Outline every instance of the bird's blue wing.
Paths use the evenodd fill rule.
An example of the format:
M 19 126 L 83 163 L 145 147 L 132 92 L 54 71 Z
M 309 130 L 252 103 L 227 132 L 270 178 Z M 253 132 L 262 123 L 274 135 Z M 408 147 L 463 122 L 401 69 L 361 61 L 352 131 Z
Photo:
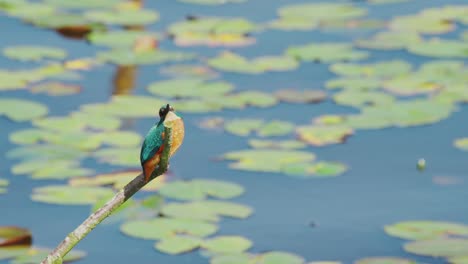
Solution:
M 163 125 L 159 125 L 157 126 L 153 126 L 150 130 L 146 136 L 141 149 L 140 158 L 141 164 L 145 163 L 147 161 L 153 157 L 158 151 L 162 145 L 163 141 L 162 136 L 163 131 L 164 133 L 164 127 Z

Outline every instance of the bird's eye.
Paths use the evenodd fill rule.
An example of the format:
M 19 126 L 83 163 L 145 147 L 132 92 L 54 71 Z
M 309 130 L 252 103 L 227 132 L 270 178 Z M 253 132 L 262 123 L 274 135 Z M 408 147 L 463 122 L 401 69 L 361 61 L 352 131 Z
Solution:
M 163 117 L 165 113 L 163 112 L 165 112 L 165 108 L 163 107 L 161 107 L 159 111 L 159 116 L 162 117 Z

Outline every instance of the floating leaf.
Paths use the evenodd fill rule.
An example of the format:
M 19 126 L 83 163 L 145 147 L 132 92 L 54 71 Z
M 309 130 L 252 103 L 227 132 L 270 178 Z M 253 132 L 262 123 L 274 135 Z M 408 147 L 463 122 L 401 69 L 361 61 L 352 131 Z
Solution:
M 291 70 L 297 68 L 299 64 L 294 60 L 285 56 L 272 56 L 260 57 L 253 59 L 249 60 L 241 56 L 231 52 L 223 52 L 216 57 L 209 60 L 208 63 L 210 66 L 220 70 L 239 73 L 257 74 L 262 73 L 266 71 L 284 71 Z
M 76 94 L 80 92 L 81 90 L 81 86 L 57 82 L 45 82 L 47 83 L 42 83 L 31 87 L 30 90 L 34 93 L 44 93 L 53 96 L 60 96 Z
M 411 53 L 419 55 L 440 58 L 468 58 L 468 43 L 461 41 L 453 40 L 431 39 L 431 40 L 415 43 L 408 45 L 407 50 Z
M 19 246 L 21 247 L 10 247 L 0 248 L 0 260 L 11 259 L 11 263 L 16 264 L 31 264 L 40 263 L 49 253 L 52 249 L 41 248 L 31 247 L 33 248 Z M 72 250 L 62 259 L 64 263 L 72 262 L 80 259 L 86 256 L 86 253 L 82 251 Z
M 159 15 L 157 12 L 150 10 L 96 10 L 92 10 L 84 13 L 85 18 L 86 18 L 93 22 L 97 22 L 106 24 L 123 25 L 127 26 L 142 25 L 151 24 L 159 19 Z
M 246 1 L 248 0 L 178 0 L 181 2 L 193 4 L 206 5 L 220 5 L 228 3 L 241 3 Z
M 110 116 L 119 117 L 156 117 L 160 106 L 168 102 L 166 101 L 146 96 L 122 95 L 113 96 L 111 101 L 107 103 L 102 103 L 83 105 L 81 107 L 84 113 L 88 115 Z
M 94 156 L 101 162 L 108 163 L 108 164 L 124 166 L 129 167 L 131 166 L 136 167 L 140 167 L 141 165 L 139 158 L 140 148 L 134 147 L 136 148 L 104 148 L 99 150 L 94 153 Z
M 120 171 L 109 173 L 101 174 L 91 177 L 74 178 L 69 181 L 70 186 L 106 186 L 111 185 L 116 191 L 121 189 L 138 175 L 141 173 L 141 170 L 127 170 L 125 171 Z M 147 184 L 146 186 L 142 188 L 142 191 L 154 191 L 160 189 L 164 184 L 166 178 L 166 174 L 159 176 L 153 180 L 151 184 Z
M 105 8 L 112 7 L 117 4 L 121 2 L 121 0 L 103 0 L 99 1 L 87 0 L 83 0 L 75 2 L 76 1 L 60 0 L 45 0 L 45 3 L 55 6 L 63 8 L 75 9 L 96 8 Z
M 368 257 L 370 258 L 366 258 L 360 259 L 353 263 L 358 264 L 415 264 L 416 262 L 411 260 L 397 257 Z
M 337 93 L 333 96 L 333 100 L 338 104 L 343 105 L 356 107 L 358 108 L 367 105 L 392 105 L 395 101 L 395 97 L 381 92 L 357 91 L 350 91 L 346 90 L 339 93 Z
M 178 98 L 187 97 L 201 97 L 218 96 L 222 96 L 227 93 L 234 89 L 233 85 L 229 83 L 220 81 L 216 82 L 206 82 L 200 79 L 192 78 L 194 79 L 174 79 L 155 82 L 149 85 L 148 90 L 152 93 L 159 96 L 166 97 L 174 97 Z
M 265 148 L 266 149 L 299 149 L 304 148 L 307 146 L 305 143 L 295 140 L 268 140 L 252 139 L 248 142 L 250 147 L 261 149 Z
M 87 38 L 92 44 L 114 48 L 125 48 L 125 47 L 129 48 L 134 46 L 137 40 L 145 37 L 158 38 L 158 35 L 155 33 L 143 31 L 119 30 L 115 30 L 113 31 L 94 31 L 86 36 Z
M 327 94 L 324 92 L 320 90 L 307 90 L 301 91 L 294 89 L 283 89 L 275 92 L 275 96 L 281 101 L 287 102 L 290 103 L 317 103 L 322 101 L 326 99 Z
M 28 174 L 31 178 L 36 179 L 63 179 L 77 177 L 81 177 L 89 175 L 93 173 L 93 171 L 85 168 L 80 168 L 78 162 L 71 160 L 50 160 L 46 162 L 40 159 L 35 160 L 27 161 L 19 163 L 12 167 L 12 172 L 15 174 Z
M 346 138 L 353 134 L 353 129 L 349 127 L 341 125 L 320 126 L 316 125 L 309 126 L 301 126 L 296 129 L 298 135 L 301 140 L 309 144 L 316 146 L 325 146 L 323 145 L 342 143 L 346 140 Z
M 20 99 L 10 98 L 0 98 L 0 115 L 4 115 L 10 119 L 17 122 L 26 121 L 32 120 L 47 114 L 48 110 L 46 106 L 42 104 L 32 101 Z
M 183 203 L 171 203 L 164 206 L 162 210 L 163 214 L 168 216 L 187 219 L 191 219 L 211 221 L 218 221 L 221 216 L 244 219 L 251 215 L 252 211 L 250 207 L 243 205 L 230 202 L 223 201 L 205 200 L 198 201 Z
M 173 65 L 161 68 L 160 73 L 167 75 L 174 77 L 185 78 L 198 78 L 209 79 L 216 78 L 219 74 L 206 66 L 201 65 L 181 64 Z
M 392 50 L 403 49 L 412 44 L 421 42 L 422 40 L 420 36 L 417 32 L 391 31 L 383 31 L 385 32 L 380 32 L 375 35 L 369 39 L 360 39 L 356 41 L 357 46 L 363 48 L 385 50 Z
M 268 252 L 262 255 L 260 259 L 259 264 L 274 264 L 278 263 L 298 264 L 303 264 L 305 260 L 301 257 L 294 254 L 288 252 L 276 251 L 271 251 L 273 252 Z
M 121 231 L 128 236 L 144 239 L 156 240 L 169 238 L 176 234 L 184 234 L 199 237 L 205 237 L 214 234 L 218 228 L 215 224 L 207 223 L 209 222 L 198 221 L 191 219 L 163 218 L 157 218 L 150 220 L 142 220 L 128 221 L 121 226 Z
M 156 243 L 155 246 L 156 249 L 164 253 L 172 254 L 172 255 L 184 253 L 191 251 L 197 248 L 201 245 L 202 241 L 199 237 L 181 236 L 174 236 L 172 237 L 166 238 Z
M 336 63 L 330 66 L 330 70 L 336 74 L 345 76 L 350 77 L 368 77 L 387 78 L 405 74 L 410 72 L 412 67 L 408 62 L 400 60 L 394 60 L 390 61 L 380 62 L 367 64 L 347 63 Z
M 433 239 L 441 237 L 445 237 L 447 235 L 460 235 L 458 236 L 468 235 L 468 226 L 460 224 L 447 222 L 433 221 L 405 221 L 394 224 L 385 226 L 385 232 L 390 235 L 405 239 L 416 240 L 420 240 Z
M 432 82 L 426 78 L 416 75 L 403 75 L 405 76 L 400 76 L 396 78 L 383 82 L 384 89 L 394 94 L 399 95 L 411 96 L 412 95 L 425 94 L 434 92 L 442 88 L 439 84 Z
M 9 185 L 9 181 L 5 179 L 0 178 L 0 194 L 6 193 L 7 191 L 6 187 Z
M 468 239 L 450 238 L 438 238 L 440 239 L 426 240 L 419 240 L 407 243 L 404 246 L 404 250 L 410 253 L 426 256 L 439 257 L 457 257 L 466 256 L 468 249 Z
M 392 30 L 399 31 L 405 31 L 421 33 L 426 34 L 436 34 L 445 33 L 451 31 L 455 28 L 453 22 L 444 19 L 440 17 L 436 16 L 425 15 L 424 13 L 419 13 L 421 14 L 396 17 L 391 21 L 389 26 Z
M 171 198 L 182 200 L 200 200 L 205 199 L 208 195 L 216 198 L 226 199 L 235 197 L 241 195 L 244 191 L 243 187 L 237 184 L 233 183 L 213 180 L 203 179 L 198 179 L 190 181 L 177 181 L 164 184 L 159 191 L 160 194 L 166 197 Z
M 23 46 L 19 45 L 19 46 L 8 47 L 3 50 L 3 54 L 9 58 L 18 60 L 23 61 L 39 61 L 43 59 L 63 59 L 66 57 L 66 53 L 63 49 L 58 48 L 43 46 Z
M 140 52 L 136 52 L 130 49 L 119 48 L 108 51 L 101 52 L 97 54 L 97 57 L 103 61 L 120 65 L 135 65 L 158 64 L 174 61 L 178 61 L 189 60 L 194 58 L 194 54 L 179 52 L 174 52 L 159 50 L 146 51 Z
M 210 261 L 210 264 L 251 264 L 256 263 L 252 256 L 249 255 L 245 253 L 237 253 L 233 254 L 218 254 L 213 257 Z
M 327 82 L 326 84 L 326 88 L 330 89 L 343 88 L 341 89 L 352 90 L 373 90 L 381 88 L 381 85 L 382 81 L 378 79 L 372 78 L 360 77 L 362 78 L 354 77 L 347 77 L 345 78 L 341 78 L 333 79 Z
M 56 204 L 69 205 L 81 205 L 92 204 L 103 198 L 109 198 L 113 196 L 113 192 L 111 189 L 100 187 L 74 187 L 63 185 L 49 185 L 51 186 L 41 187 L 35 188 L 31 197 L 33 201 Z
M 251 132 L 256 131 L 259 136 L 279 136 L 287 134 L 293 131 L 294 125 L 288 122 L 278 120 L 274 120 L 269 122 L 265 122 L 261 120 L 257 119 L 236 119 L 229 121 L 225 122 L 225 130 L 230 133 L 240 136 L 248 136 Z
M 468 138 L 459 138 L 454 141 L 454 146 L 458 148 L 459 149 L 463 150 L 468 151 Z
M 302 151 L 278 150 L 243 150 L 241 151 L 237 151 L 229 152 L 223 155 L 223 159 L 236 161 L 235 163 L 231 163 L 229 166 L 234 169 L 253 171 L 274 172 L 280 172 L 286 165 L 304 162 L 311 162 L 316 159 L 313 153 Z
M 243 252 L 247 250 L 252 246 L 252 242 L 244 237 L 238 236 L 220 236 L 209 239 L 202 242 L 201 247 L 211 252 L 216 253 L 239 253 Z
M 303 177 L 307 178 L 312 177 L 334 177 L 344 173 L 347 169 L 346 165 L 342 164 L 343 163 L 335 162 L 322 161 L 314 163 L 307 162 L 301 163 L 297 163 L 289 164 L 283 168 L 283 172 L 289 175 Z
M 305 45 L 299 46 L 292 46 L 287 49 L 286 54 L 296 59 L 303 61 L 317 61 L 326 63 L 331 62 L 337 61 L 358 60 L 368 57 L 368 53 L 363 51 L 355 51 L 351 44 L 330 42 L 331 43 L 313 43 Z
M 27 246 L 31 245 L 32 241 L 32 235 L 30 231 L 28 229 L 14 226 L 0 226 L 0 248 L 6 247 L 17 246 Z M 0 185 L 1 187 L 1 183 L 0 181 Z

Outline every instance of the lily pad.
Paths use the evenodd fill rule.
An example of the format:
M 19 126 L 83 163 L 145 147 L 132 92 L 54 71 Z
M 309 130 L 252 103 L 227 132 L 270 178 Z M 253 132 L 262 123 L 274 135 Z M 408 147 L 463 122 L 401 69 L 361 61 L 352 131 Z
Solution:
M 439 90 L 443 87 L 436 83 L 431 81 L 424 77 L 412 74 L 413 75 L 408 75 L 400 76 L 396 78 L 383 82 L 384 89 L 394 94 L 404 96 L 409 96 L 413 95 L 433 93 Z
M 255 131 L 258 135 L 263 137 L 272 136 L 278 136 L 285 135 L 293 131 L 294 125 L 288 122 L 278 120 L 274 120 L 267 122 L 257 119 L 233 119 L 233 120 L 225 122 L 225 130 L 230 133 L 240 136 L 246 136 Z
M 27 246 L 31 245 L 32 241 L 32 235 L 30 231 L 28 229 L 14 226 L 0 226 L 0 248 L 15 246 Z M 1 187 L 1 183 L 0 181 L 0 185 Z
M 94 176 L 90 177 L 86 177 L 74 178 L 69 181 L 70 186 L 107 186 L 111 185 L 116 191 L 121 189 L 132 180 L 141 173 L 141 170 L 127 170 L 125 171 L 120 171 L 109 173 L 101 174 Z M 163 186 L 167 176 L 165 174 L 158 177 L 141 189 L 143 191 L 154 191 L 159 189 Z
M 252 246 L 252 242 L 244 237 L 238 236 L 220 236 L 209 239 L 202 242 L 201 247 L 211 252 L 216 253 L 239 253 L 243 252 L 247 250 Z
M 417 32 L 393 31 L 383 31 L 385 32 L 380 32 L 375 35 L 369 39 L 360 39 L 356 41 L 357 46 L 363 48 L 385 50 L 394 50 L 403 49 L 412 44 L 421 42 L 423 40 Z
M 221 96 L 233 90 L 234 88 L 232 84 L 225 82 L 221 81 L 215 82 L 207 82 L 197 78 L 191 79 L 174 79 L 155 82 L 149 85 L 148 90 L 152 93 L 158 96 L 167 97 L 174 97 L 178 98 L 189 97 L 202 97 L 217 96 Z
M 250 255 L 246 253 L 236 253 L 234 254 L 217 254 L 210 260 L 210 264 L 252 264 L 256 263 L 255 257 Z
M 395 101 L 395 97 L 391 95 L 384 93 L 380 92 L 362 91 L 348 91 L 346 90 L 339 93 L 337 93 L 333 96 L 333 100 L 338 104 L 343 105 L 356 107 L 358 108 L 367 105 L 392 105 Z
M 246 0 L 177 0 L 184 3 L 196 4 L 203 5 L 221 5 L 229 3 L 240 3 L 248 1 Z
M 213 234 L 217 231 L 218 227 L 214 224 L 202 221 L 199 221 L 191 219 L 165 218 L 157 218 L 150 220 L 142 220 L 128 221 L 121 226 L 121 231 L 126 235 L 142 239 L 157 240 L 169 238 L 176 234 L 183 234 L 198 237 L 205 237 Z
M 188 60 L 193 59 L 196 55 L 189 53 L 178 52 L 174 52 L 159 50 L 155 50 L 139 52 L 136 52 L 130 49 L 119 48 L 108 51 L 101 52 L 97 54 L 98 58 L 105 62 L 113 63 L 119 65 L 140 65 L 155 64 L 159 64 L 167 62 L 174 62 Z
M 212 79 L 218 77 L 218 73 L 217 73 L 207 66 L 194 64 L 178 64 L 176 65 L 172 65 L 161 68 L 160 73 L 167 75 L 174 77 L 185 78 L 195 78 Z
M 438 238 L 440 239 L 424 240 L 419 240 L 407 243 L 404 246 L 404 250 L 410 253 L 426 256 L 439 257 L 457 257 L 466 256 L 468 249 L 468 239 L 452 238 Z
M 7 191 L 6 187 L 7 188 L 9 184 L 9 181 L 5 179 L 0 178 L 0 194 L 6 193 Z
M 219 220 L 221 216 L 243 219 L 251 215 L 253 210 L 247 206 L 235 203 L 223 201 L 207 200 L 201 200 L 203 201 L 198 201 L 183 203 L 171 203 L 166 205 L 162 208 L 162 212 L 164 215 L 178 218 L 211 221 L 215 222 Z
M 158 38 L 158 34 L 150 32 L 135 31 L 125 30 L 115 30 L 113 31 L 94 31 L 86 36 L 87 38 L 92 44 L 114 48 L 125 48 L 125 47 L 129 48 L 134 46 L 137 40 L 145 37 Z
M 159 19 L 159 15 L 157 12 L 150 10 L 133 10 L 129 9 L 127 10 L 94 10 L 88 11 L 84 13 L 84 17 L 93 22 L 97 22 L 106 24 L 119 25 L 131 26 L 138 25 L 145 25 L 150 24 L 155 22 Z
M 12 172 L 15 174 L 28 174 L 33 179 L 64 179 L 76 177 L 80 177 L 87 176 L 93 173 L 93 171 L 89 169 L 79 167 L 79 163 L 73 160 L 50 160 L 46 162 L 41 159 L 27 161 L 18 163 L 12 167 Z
M 453 40 L 431 39 L 432 40 L 424 41 L 408 45 L 407 50 L 411 53 L 424 56 L 440 58 L 468 58 L 468 43 L 461 41 Z
M 20 46 L 16 46 L 8 47 L 3 50 L 3 54 L 7 57 L 12 59 L 16 59 L 22 61 L 39 61 L 43 59 L 64 59 L 66 56 L 66 52 L 59 48 L 43 46 L 24 46 L 18 45 Z
M 419 13 L 421 14 L 404 16 L 395 17 L 390 23 L 390 28 L 395 31 L 405 31 L 421 33 L 426 34 L 439 34 L 448 32 L 454 30 L 455 26 L 452 21 L 449 21 L 440 17 L 436 16 L 425 15 L 424 13 Z
M 381 86 L 382 80 L 371 77 L 346 77 L 344 78 L 339 78 L 330 80 L 326 82 L 326 88 L 331 89 L 337 89 L 337 88 L 349 90 L 356 90 L 360 91 L 365 90 L 375 90 L 381 88 Z
M 41 202 L 46 203 L 66 205 L 81 205 L 92 204 L 103 198 L 109 198 L 113 196 L 113 192 L 111 189 L 102 187 L 73 187 L 65 185 L 49 185 L 51 186 L 41 187 L 35 188 L 31 197 L 33 201 Z
M 235 197 L 241 195 L 244 191 L 243 187 L 237 184 L 233 183 L 214 180 L 202 179 L 196 179 L 191 181 L 180 181 L 170 182 L 163 185 L 159 191 L 160 194 L 166 197 L 171 198 L 182 200 L 201 200 L 206 198 L 207 196 L 211 196 L 216 198 L 227 199 Z
M 315 61 L 327 63 L 331 62 L 340 61 L 359 60 L 368 57 L 368 53 L 363 51 L 357 51 L 353 49 L 352 45 L 344 43 L 328 42 L 323 43 L 313 43 L 305 45 L 299 46 L 292 46 L 287 49 L 286 54 L 292 57 L 301 61 Z
M 175 236 L 163 239 L 155 244 L 155 248 L 161 252 L 170 254 L 174 255 L 188 252 L 193 250 L 199 247 L 202 243 L 202 239 L 197 237 L 185 236 Z
M 354 262 L 354 264 L 416 264 L 417 262 L 408 259 L 396 257 L 368 257 L 370 258 L 366 258 L 360 259 Z
M 275 264 L 279 263 L 298 264 L 302 264 L 306 261 L 303 258 L 297 255 L 288 252 L 276 251 L 272 251 L 266 253 L 261 256 L 259 263 L 262 264 Z
M 4 115 L 13 121 L 17 122 L 26 121 L 32 120 L 42 116 L 46 115 L 49 109 L 45 105 L 32 101 L 20 99 L 10 98 L 0 98 L 0 116 Z
M 160 99 L 145 96 L 123 95 L 119 95 L 117 96 L 113 96 L 111 101 L 106 103 L 87 104 L 81 106 L 82 112 L 88 115 L 108 116 L 115 117 L 125 117 L 123 118 L 136 117 L 140 118 L 143 117 L 150 117 L 157 118 L 157 111 L 159 110 L 159 106 L 163 105 L 168 102 Z
M 283 168 L 283 172 L 287 174 L 292 176 L 308 178 L 315 177 L 335 177 L 342 174 L 347 170 L 347 166 L 339 162 L 319 161 L 321 162 L 315 162 L 311 163 L 309 162 L 289 164 Z
M 318 90 L 305 90 L 301 91 L 294 89 L 283 89 L 275 92 L 275 96 L 281 101 L 287 102 L 290 103 L 317 103 L 322 101 L 326 99 L 327 95 L 324 91 Z
M 459 149 L 466 151 L 468 151 L 468 138 L 459 138 L 454 141 L 454 146 L 458 148 Z
M 306 147 L 307 145 L 304 143 L 300 141 L 294 140 L 266 140 L 256 139 L 252 139 L 248 142 L 251 147 L 259 149 L 301 149 Z
M 367 64 L 347 63 L 336 63 L 330 66 L 330 70 L 336 74 L 349 77 L 366 77 L 387 78 L 397 76 L 411 72 L 412 66 L 408 62 L 400 60 L 394 60 L 390 61 L 380 62 Z
M 461 224 L 453 223 L 449 222 L 431 221 L 405 221 L 390 225 L 385 226 L 385 232 L 390 235 L 405 239 L 416 240 L 422 240 L 433 239 L 447 236 L 448 235 L 459 236 L 463 236 L 468 235 L 468 226 Z
M 270 56 L 260 57 L 253 59 L 247 59 L 241 56 L 231 52 L 223 52 L 216 57 L 208 60 L 208 64 L 212 67 L 220 70 L 239 73 L 258 74 L 268 71 L 285 71 L 294 69 L 299 66 L 298 62 L 291 58 L 284 56 Z
M 63 8 L 72 9 L 103 8 L 113 7 L 113 6 L 122 2 L 121 0 L 104 0 L 100 1 L 86 0 L 77 1 L 59 0 L 45 0 L 45 3 L 47 3 L 53 6 L 55 6 Z
M 323 146 L 325 145 L 343 143 L 346 139 L 354 133 L 353 129 L 347 126 L 340 125 L 328 126 L 324 126 L 312 125 L 310 126 L 301 126 L 296 129 L 299 139 L 309 144 L 316 146 Z
M 222 156 L 223 159 L 236 161 L 235 163 L 231 163 L 228 167 L 235 169 L 251 171 L 274 172 L 281 172 L 287 165 L 304 162 L 311 162 L 315 160 L 315 156 L 312 152 L 285 150 L 259 150 L 245 150 L 229 152 Z
M 111 147 L 113 148 L 104 148 L 99 150 L 94 153 L 94 157 L 96 157 L 100 162 L 128 167 L 140 167 L 141 165 L 139 158 L 140 148 L 136 147 L 117 148 Z
M 58 82 L 45 82 L 47 83 L 43 83 L 30 87 L 30 91 L 34 93 L 44 93 L 48 95 L 55 96 L 63 96 L 75 94 L 79 93 L 81 91 L 81 87 L 77 85 L 69 84 Z
M 0 248 L 0 260 L 11 259 L 11 263 L 16 264 L 31 264 L 40 263 L 49 253 L 52 249 L 41 248 L 33 247 L 25 247 L 19 246 L 21 247 L 10 247 Z M 66 263 L 72 262 L 80 259 L 86 256 L 86 254 L 84 251 L 72 250 L 64 257 L 63 262 Z

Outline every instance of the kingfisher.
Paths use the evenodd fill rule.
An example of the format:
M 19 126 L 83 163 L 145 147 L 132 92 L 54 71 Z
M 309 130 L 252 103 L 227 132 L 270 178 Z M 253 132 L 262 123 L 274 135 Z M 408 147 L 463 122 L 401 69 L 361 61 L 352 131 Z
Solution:
M 165 125 L 170 124 L 172 128 L 171 133 L 171 143 L 169 156 L 172 156 L 178 149 L 182 143 L 184 136 L 184 124 L 182 118 L 176 115 L 173 107 L 169 104 L 161 107 L 159 111 L 159 115 L 160 119 L 158 123 L 154 124 L 146 135 L 141 150 L 140 159 L 146 183 L 150 180 L 151 175 L 160 162 L 160 158 L 164 148 L 163 144 L 165 137 Z

